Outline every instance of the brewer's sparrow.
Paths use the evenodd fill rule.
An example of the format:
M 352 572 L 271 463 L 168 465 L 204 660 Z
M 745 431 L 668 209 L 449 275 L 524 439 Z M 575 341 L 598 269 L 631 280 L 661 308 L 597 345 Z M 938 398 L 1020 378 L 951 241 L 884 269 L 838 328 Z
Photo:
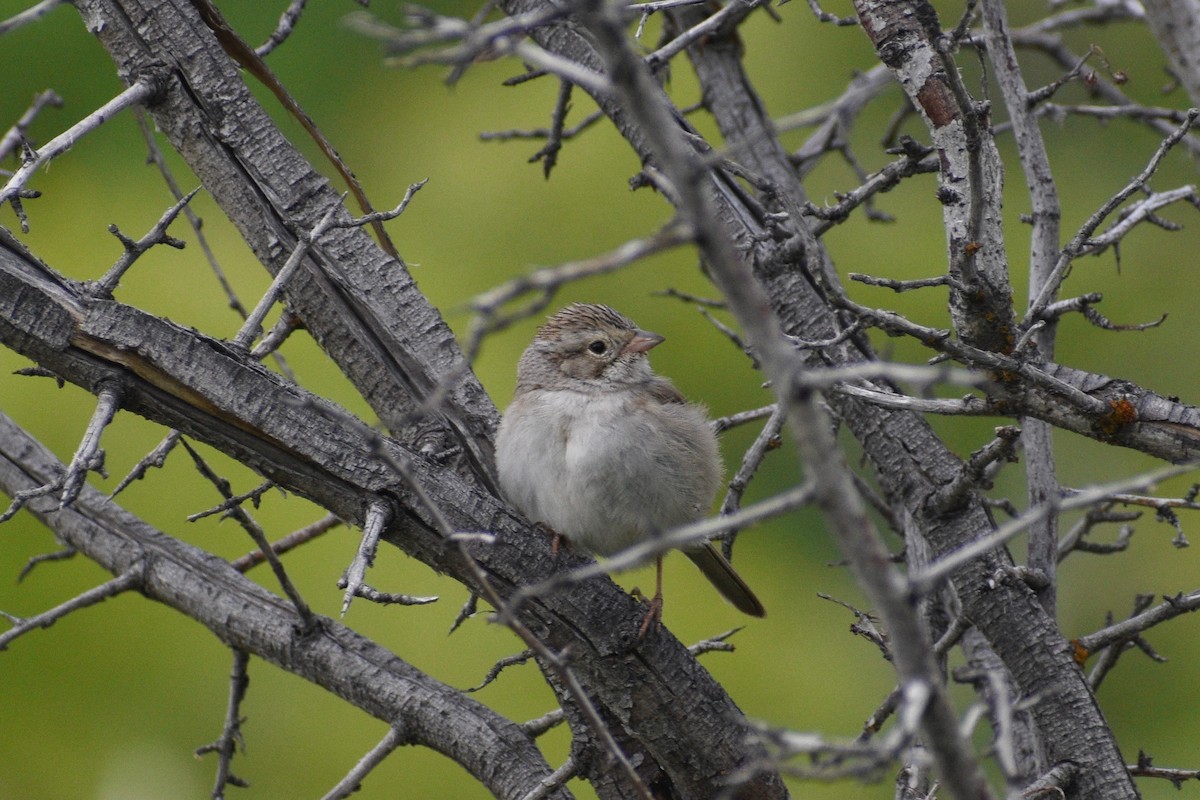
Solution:
M 664 340 L 660 335 L 640 330 L 633 322 L 605 305 L 573 304 L 550 316 L 519 360 L 516 392 L 499 428 L 495 449 L 500 483 L 508 499 L 532 521 L 541 522 L 573 544 L 600 555 L 611 555 L 661 531 L 702 518 L 708 511 L 722 477 L 717 440 L 701 407 L 687 403 L 670 381 L 653 373 L 646 352 Z M 750 588 L 710 542 L 684 550 L 725 598 L 746 614 L 763 617 L 765 610 Z M 643 627 L 661 614 L 661 556 L 658 560 L 657 591 Z

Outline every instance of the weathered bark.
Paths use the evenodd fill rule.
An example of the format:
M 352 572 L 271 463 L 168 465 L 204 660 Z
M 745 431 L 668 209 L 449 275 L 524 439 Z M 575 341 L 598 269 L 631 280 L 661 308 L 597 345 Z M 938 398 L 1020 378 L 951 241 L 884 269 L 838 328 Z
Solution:
M 586 563 L 581 556 L 551 558 L 548 537 L 528 527 L 483 486 L 393 440 L 385 439 L 346 412 L 288 382 L 222 343 L 114 301 L 94 300 L 24 252 L 15 241 L 0 236 L 0 341 L 69 381 L 96 392 L 104 385 L 120 385 L 124 408 L 206 442 L 288 489 L 360 525 L 370 504 L 383 501 L 396 508 L 385 539 L 437 570 L 479 590 L 474 570 L 440 533 L 429 504 L 439 509 L 456 531 L 489 531 L 497 537 L 494 545 L 472 545 L 472 553 L 494 590 L 507 599 L 517 587 L 545 580 L 557 571 Z M 646 609 L 608 579 L 596 579 L 525 601 L 518 610 L 521 621 L 556 652 L 571 652 L 570 666 L 605 717 L 621 728 L 645 775 L 664 778 L 682 798 L 713 797 L 728 774 L 762 757 L 761 749 L 746 738 L 743 717 L 726 692 L 670 633 L 662 629 L 636 639 Z M 768 770 L 743 788 L 743 797 L 778 797 L 784 794 L 778 775 Z M 599 784 L 608 781 L 612 770 L 602 753 L 590 754 Z M 418 493 L 390 464 L 407 464 Z
M 336 621 L 320 616 L 308 627 L 292 605 L 235 571 L 227 562 L 158 531 L 87 486 L 73 504 L 60 510 L 58 498 L 42 497 L 26 506 L 58 539 L 116 575 L 135 571 L 135 590 L 201 623 L 230 647 L 242 650 L 315 683 L 398 730 L 403 744 L 426 746 L 456 761 L 498 798 L 523 798 L 552 771 L 531 738 L 520 727 L 452 687 L 443 684 Z M 0 414 L 0 490 L 10 495 L 53 481 L 66 467 L 11 420 Z M 572 795 L 562 789 L 549 796 L 566 800 Z
M 316 242 L 287 291 L 288 303 L 396 437 L 387 440 L 350 415 L 257 365 L 236 348 L 113 301 L 98 299 L 36 260 L 8 235 L 0 236 L 0 340 L 52 372 L 93 392 L 120 386 L 123 407 L 209 443 L 280 484 L 347 519 L 361 523 L 369 506 L 384 502 L 394 510 L 387 540 L 473 589 L 482 589 L 475 568 L 443 534 L 435 508 L 455 530 L 494 532 L 496 543 L 469 545 L 488 584 L 502 596 L 582 562 L 568 555 L 552 562 L 547 540 L 515 517 L 495 495 L 490 446 L 497 415 L 442 320 L 401 265 L 384 255 L 360 228 L 338 228 Z M 677 186 L 695 178 L 704 195 L 680 201 L 708 263 L 730 262 L 714 272 L 798 426 L 825 424 L 811 394 L 787 390 L 805 368 L 862 364 L 876 358 L 862 334 L 784 358 L 777 330 L 810 341 L 830 339 L 858 321 L 925 341 L 994 380 L 982 404 L 997 415 L 1020 416 L 1175 462 L 1200 456 L 1200 410 L 1131 383 L 1054 364 L 1050 345 L 1035 359 L 1011 353 L 1017 333 L 1000 222 L 1000 163 L 986 123 L 963 89 L 928 3 L 856 2 L 868 36 L 922 114 L 939 160 L 955 339 L 849 303 L 826 250 L 806 220 L 806 189 L 742 68 L 735 18 L 687 50 L 730 153 L 761 180 L 757 191 L 695 152 L 674 164 Z M 65 539 L 116 573 L 148 558 L 142 590 L 205 623 L 224 641 L 313 679 L 482 775 L 489 761 L 514 760 L 489 789 L 514 797 L 548 770 L 531 743 L 509 723 L 445 694 L 449 690 L 328 622 L 321 623 L 328 640 L 292 630 L 291 607 L 242 586 L 221 563 L 181 547 L 125 516 L 111 524 L 90 493 L 75 508 L 42 518 Z M 297 235 L 340 204 L 336 193 L 278 131 L 187 0 L 75 0 L 127 83 L 150 75 L 161 88 L 148 111 L 269 270 L 275 273 L 297 246 Z M 671 797 L 713 797 L 728 774 L 760 761 L 764 751 L 745 737 L 744 719 L 726 693 L 668 633 L 633 639 L 645 610 L 607 580 L 593 580 L 523 602 L 517 616 L 547 646 L 562 653 L 647 784 Z M 960 567 L 948 579 L 953 605 L 978 631 L 965 649 L 979 665 L 1003 664 L 1020 695 L 1034 698 L 1024 769 L 1068 762 L 1079 768 L 1068 797 L 1107 798 L 1137 795 L 1111 733 L 1048 603 L 1012 576 L 1012 558 L 1001 548 Z M 916 568 L 969 544 L 995 528 L 979 486 L 969 486 L 951 502 L 938 501 L 944 488 L 964 479 L 964 465 L 919 415 L 832 393 L 824 399 L 859 443 L 905 535 L 910 566 Z M 594 98 L 644 161 L 661 167 L 664 135 L 696 133 L 656 85 Z M 551 667 L 543 665 L 568 714 L 581 770 L 604 798 L 632 796 Z M 530 33 L 546 49 L 596 71 L 619 61 L 573 16 Z M 1196 0 L 1153 0 L 1147 13 L 1190 90 L 1195 64 L 1187 60 Z M 950 742 L 930 741 L 961 797 L 982 785 L 976 765 Z M 445 726 L 403 707 L 399 691 L 442 699 L 457 717 Z M 921 636 L 896 584 L 887 611 L 908 647 Z M 44 476 L 49 468 L 11 428 L 0 432 L 24 470 Z M 823 499 L 834 524 L 845 528 L 865 519 L 859 504 L 839 495 Z M 953 718 L 938 692 L 921 731 L 953 738 Z M 769 767 L 742 790 L 744 797 L 783 797 L 787 792 Z M 214 615 L 193 602 L 205 590 L 252 611 Z M 677 30 L 706 18 L 708 9 L 670 10 Z M 448 741 L 459 725 L 485 727 L 478 742 Z M 541 0 L 502 0 L 509 14 L 545 7 Z M 27 487 L 13 465 L 5 474 L 6 491 Z M 456 445 L 465 457 L 443 464 L 431 456 Z M 901 675 L 926 654 L 901 652 Z M 869 586 L 868 568 L 874 550 L 855 565 Z M 1052 529 L 1041 557 L 1054 557 Z
M 88 27 L 108 50 L 122 79 L 130 83 L 151 74 L 162 86 L 149 111 L 157 126 L 192 169 L 261 262 L 274 275 L 297 247 L 297 231 L 308 231 L 341 201 L 339 194 L 280 131 L 249 90 L 239 72 L 187 0 L 81 0 L 75 3 Z M 302 267 L 285 290 L 288 306 L 352 382 L 387 428 L 411 441 L 426 435 L 431 421 L 443 432 L 425 443 L 425 452 L 440 452 L 457 445 L 465 455 L 463 469 L 490 483 L 492 470 L 491 440 L 499 415 L 466 363 L 449 329 L 417 287 L 407 269 L 385 254 L 361 227 L 334 228 L 311 245 Z M 341 210 L 339 220 L 349 220 L 349 214 Z M 426 407 L 432 397 L 437 408 Z

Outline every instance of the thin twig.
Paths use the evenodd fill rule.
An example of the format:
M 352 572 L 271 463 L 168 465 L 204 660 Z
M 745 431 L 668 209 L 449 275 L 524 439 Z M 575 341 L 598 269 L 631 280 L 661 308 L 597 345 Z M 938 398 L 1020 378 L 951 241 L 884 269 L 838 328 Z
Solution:
M 521 800 L 543 800 L 556 790 L 561 787 L 569 780 L 578 774 L 579 768 L 574 758 L 569 756 L 559 768 L 549 775 L 539 780 L 538 784 L 528 793 L 521 798 Z
M 97 393 L 97 406 L 65 473 L 54 480 L 35 488 L 16 492 L 7 510 L 0 514 L 0 523 L 5 522 L 30 501 L 36 498 L 59 493 L 58 509 L 64 508 L 76 499 L 83 488 L 88 472 L 95 471 L 103 474 L 104 452 L 100 447 L 103 432 L 120 408 L 122 389 L 111 382 L 105 384 Z
M 109 495 L 110 500 L 114 498 L 121 492 L 134 482 L 142 479 L 151 468 L 163 468 L 166 457 L 174 448 L 181 436 L 180 432 L 172 429 L 160 443 L 145 456 L 139 460 L 126 476 L 121 480 Z
M 0 22 L 0 36 L 23 26 L 37 21 L 58 6 L 62 5 L 68 0 L 43 0 L 35 5 L 18 13 L 4 21 Z
M 526 663 L 535 656 L 532 650 L 525 650 L 520 653 L 502 658 L 495 663 L 488 671 L 480 683 L 465 690 L 469 693 L 477 692 L 496 680 L 506 668 Z
M 719 435 L 732 428 L 771 416 L 777 408 L 777 403 L 741 412 L 715 419 L 710 423 L 715 433 Z
M 140 256 L 153 247 L 160 244 L 182 250 L 185 246 L 185 242 L 167 234 L 167 230 L 171 224 L 199 191 L 201 187 L 197 187 L 176 202 L 141 239 L 135 241 L 122 234 L 115 224 L 110 225 L 108 230 L 123 244 L 124 252 L 114 265 L 108 269 L 102 277 L 88 286 L 89 290 L 98 298 L 111 298 L 119 282 L 127 271 Z
M 1134 636 L 1176 616 L 1200 610 L 1200 589 L 1186 595 L 1180 594 L 1164 598 L 1163 602 L 1151 608 L 1138 610 L 1134 616 L 1076 640 L 1076 645 L 1089 654 L 1130 639 Z
M 292 0 L 281 15 L 276 27 L 265 42 L 254 51 L 260 58 L 264 58 L 287 39 L 291 35 L 307 4 L 307 0 Z
M 753 478 L 762 464 L 768 452 L 781 447 L 780 434 L 787 413 L 780 407 L 776 406 L 751 446 L 744 451 L 738 471 L 728 483 L 728 490 L 722 502 L 719 515 L 724 518 L 740 509 L 744 494 Z M 727 559 L 731 556 L 736 530 L 731 530 L 723 536 L 722 550 Z
M 225 717 L 222 732 L 216 741 L 196 749 L 195 755 L 199 757 L 210 752 L 218 753 L 218 763 L 217 774 L 211 796 L 214 800 L 220 800 L 225 797 L 226 789 L 230 785 L 242 788 L 248 788 L 248 783 L 232 773 L 231 768 L 233 758 L 239 748 L 244 751 L 244 742 L 240 728 L 245 719 L 241 716 L 240 708 L 249 684 L 248 670 L 249 654 L 243 650 L 233 647 L 233 664 L 230 675 L 230 686 Z
M 25 160 L 0 191 L 0 205 L 6 202 L 11 203 L 21 222 L 22 230 L 28 232 L 28 221 L 21 206 L 20 198 L 30 196 L 25 190 L 25 186 L 36 171 L 51 160 L 67 151 L 86 135 L 94 130 L 123 109 L 133 106 L 143 104 L 161 90 L 159 82 L 148 77 L 142 77 L 111 100 L 47 143 Z
M 249 314 L 231 344 L 244 350 L 248 350 L 253 342 L 261 333 L 263 320 L 279 298 L 292 277 L 304 262 L 305 257 L 312 246 L 321 236 L 334 226 L 334 221 L 339 212 L 344 212 L 344 205 L 339 202 L 332 205 L 313 228 L 297 235 L 295 246 L 287 260 L 275 275 L 269 287 Z
M 362 589 L 367 569 L 373 564 L 382 531 L 391 518 L 390 507 L 385 503 L 377 501 L 372 503 L 368 508 L 363 526 L 363 534 L 354 558 L 345 571 L 345 590 L 341 613 L 345 615 L 353 599 Z
M 1026 315 L 1026 322 L 1038 319 L 1042 311 L 1053 301 L 1055 294 L 1065 278 L 1074 260 L 1085 251 L 1095 232 L 1108 216 L 1130 197 L 1145 187 L 1146 183 L 1156 171 L 1168 152 L 1187 134 L 1200 113 L 1200 109 L 1190 109 L 1183 123 L 1170 135 L 1162 141 L 1144 169 L 1124 187 L 1101 205 L 1085 222 L 1061 253 L 1050 275 Z
M 195 522 L 206 517 L 220 514 L 224 515 L 232 509 L 248 501 L 257 509 L 260 504 L 262 496 L 271 489 L 278 487 L 273 481 L 267 480 L 248 492 L 232 496 L 212 508 L 186 516 L 187 522 Z
M 314 539 L 343 523 L 341 519 L 331 513 L 321 519 L 292 533 L 285 536 L 271 544 L 271 549 L 277 556 L 282 555 L 309 541 Z M 236 570 L 243 573 L 267 560 L 262 550 L 255 550 L 231 562 L 231 566 Z
M 26 141 L 26 131 L 41 111 L 48 106 L 59 108 L 63 106 L 63 99 L 52 90 L 46 90 L 36 94 L 30 106 L 6 133 L 0 139 L 0 159 L 6 158 L 22 143 Z M 0 36 L 3 32 L 0 22 Z
M 400 729 L 393 725 L 384 736 L 355 766 L 339 783 L 323 796 L 322 800 L 342 800 L 349 797 L 359 789 L 364 778 L 377 766 L 397 747 L 406 743 L 406 737 Z
M 744 508 L 728 516 L 708 519 L 675 528 L 625 549 L 600 562 L 593 563 L 567 572 L 557 574 L 538 583 L 519 588 L 511 597 L 502 618 L 515 612 L 525 600 L 544 594 L 562 586 L 576 583 L 603 575 L 624 571 L 642 565 L 671 550 L 705 541 L 714 536 L 798 509 L 812 501 L 814 491 L 812 485 L 806 483 Z
M 41 564 L 51 562 L 71 559 L 78 554 L 78 550 L 71 546 L 65 546 L 60 550 L 39 554 L 31 557 L 22 568 L 19 572 L 17 578 L 18 583 L 22 582 L 35 568 Z
M 676 219 L 649 237 L 629 241 L 612 251 L 592 258 L 543 269 L 510 281 L 471 299 L 468 304 L 474 314 L 464 349 L 468 361 L 472 361 L 477 355 L 484 338 L 544 309 L 559 289 L 567 283 L 587 277 L 610 273 L 643 258 L 691 241 L 692 233 L 689 226 Z M 534 291 L 540 295 L 527 305 L 512 314 L 502 315 L 499 310 L 509 302 Z
M 1053 498 L 1048 502 L 1030 509 L 1020 517 L 1002 525 L 993 531 L 946 555 L 912 574 L 910 580 L 914 591 L 925 593 L 931 590 L 950 574 L 968 562 L 1016 537 L 1031 524 L 1047 515 L 1089 506 L 1107 499 L 1112 495 L 1124 491 L 1143 488 L 1174 476 L 1195 469 L 1194 465 L 1176 465 L 1088 489 L 1064 499 Z
M 291 580 L 281 562 L 272 549 L 261 527 L 241 505 L 234 505 L 228 514 L 247 532 L 268 561 L 277 580 L 306 626 L 312 626 L 316 620 L 309 606 Z M 222 496 L 228 500 L 234 496 L 228 481 L 220 476 L 210 467 L 197 450 L 190 445 L 186 439 L 180 439 L 181 444 L 191 456 L 197 469 L 203 477 L 210 481 Z
M 138 586 L 142 579 L 141 563 L 134 565 L 120 575 L 57 606 L 35 616 L 23 619 L 4 614 L 14 626 L 0 635 L 0 651 L 5 650 L 10 642 L 22 635 L 38 628 L 48 628 L 60 619 L 73 612 L 96 604 Z

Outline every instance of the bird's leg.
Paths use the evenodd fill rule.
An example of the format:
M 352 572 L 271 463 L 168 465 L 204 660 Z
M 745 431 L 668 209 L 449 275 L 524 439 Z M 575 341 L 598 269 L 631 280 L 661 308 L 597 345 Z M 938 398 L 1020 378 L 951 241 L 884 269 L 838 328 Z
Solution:
M 656 557 L 656 591 L 653 597 L 648 601 L 649 607 L 639 629 L 638 640 L 642 639 L 650 628 L 651 623 L 661 624 L 663 601 L 662 579 L 663 575 L 663 556 Z
M 552 537 L 551 546 L 551 555 L 553 560 L 557 561 L 561 543 L 564 541 L 564 537 L 548 525 L 543 522 L 537 522 L 536 526 Z

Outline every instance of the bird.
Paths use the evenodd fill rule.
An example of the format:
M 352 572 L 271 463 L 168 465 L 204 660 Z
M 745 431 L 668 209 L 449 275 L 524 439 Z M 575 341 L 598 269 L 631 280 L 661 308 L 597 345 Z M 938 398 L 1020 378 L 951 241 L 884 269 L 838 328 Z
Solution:
M 646 353 L 664 341 L 664 336 L 640 329 L 633 321 L 606 305 L 574 303 L 547 318 L 519 359 L 515 392 L 498 428 L 495 448 L 498 478 L 503 495 L 526 517 L 594 555 L 609 556 L 667 530 L 702 518 L 709 510 L 723 474 L 716 435 L 702 406 L 689 403 L 670 381 L 653 372 Z M 683 547 L 683 551 L 726 599 L 748 616 L 763 617 L 766 611 L 753 591 L 711 541 Z M 662 621 L 662 558 L 658 556 L 656 590 L 638 636 L 644 635 L 650 623 Z

